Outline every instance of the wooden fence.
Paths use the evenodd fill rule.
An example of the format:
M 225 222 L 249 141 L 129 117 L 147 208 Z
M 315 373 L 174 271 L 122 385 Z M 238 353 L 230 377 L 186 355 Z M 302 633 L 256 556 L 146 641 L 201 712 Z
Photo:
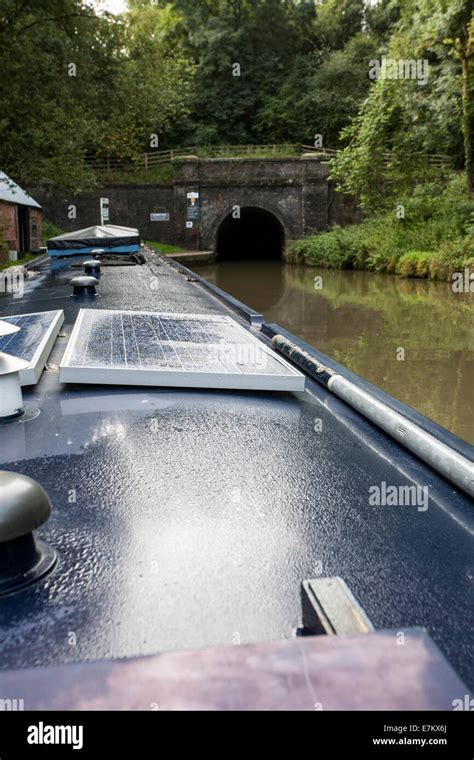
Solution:
M 248 156 L 257 157 L 294 157 L 309 153 L 317 154 L 321 161 L 326 162 L 338 155 L 338 150 L 329 148 L 320 148 L 313 145 L 295 144 L 288 143 L 286 144 L 264 144 L 208 146 L 191 146 L 166 150 L 159 150 L 141 154 L 135 159 L 123 159 L 111 156 L 91 158 L 86 161 L 98 174 L 110 174 L 127 172 L 148 171 L 169 164 L 175 160 L 188 159 L 194 156 L 201 158 L 244 157 Z M 429 155 L 429 161 L 432 166 L 443 167 L 450 165 L 449 158 L 443 154 Z M 387 164 L 392 160 L 391 154 L 385 154 L 384 158 Z

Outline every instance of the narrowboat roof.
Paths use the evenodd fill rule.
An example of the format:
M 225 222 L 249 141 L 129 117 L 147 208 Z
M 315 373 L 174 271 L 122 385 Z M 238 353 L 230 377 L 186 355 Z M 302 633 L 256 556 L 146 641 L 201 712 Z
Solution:
M 474 686 L 474 660 L 472 656 L 474 511 L 469 497 L 308 376 L 305 392 L 232 391 L 60 384 L 58 368 L 80 308 L 230 315 L 266 345 L 272 346 L 257 320 L 248 319 L 231 297 L 227 300 L 163 256 L 148 251 L 144 266 L 103 266 L 96 295 L 88 301 L 71 295 L 70 279 L 78 273 L 70 259 L 43 262 L 21 296 L 0 295 L 1 316 L 62 309 L 66 319 L 38 385 L 23 389 L 28 413 L 24 420 L 0 427 L 0 468 L 31 476 L 45 488 L 53 504 L 53 516 L 37 533 L 59 552 L 59 563 L 49 575 L 1 602 L 0 643 L 3 670 L 139 656 L 227 644 L 289 639 L 301 622 L 300 586 L 304 578 L 342 576 L 377 630 L 424 626 L 465 683 Z M 423 508 L 369 505 L 369 488 L 382 483 L 428 489 Z

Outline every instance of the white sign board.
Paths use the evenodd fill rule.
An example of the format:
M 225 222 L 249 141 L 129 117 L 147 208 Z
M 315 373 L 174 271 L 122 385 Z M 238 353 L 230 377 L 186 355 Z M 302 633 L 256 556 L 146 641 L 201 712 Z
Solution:
M 190 199 L 198 199 L 199 197 L 199 193 L 197 192 L 188 192 L 187 194 L 187 198 Z
M 193 222 L 191 221 L 186 221 L 186 228 L 193 228 Z
M 155 222 L 165 222 L 169 221 L 170 217 L 170 216 L 168 212 L 161 212 L 159 213 L 150 213 L 150 221 Z
M 109 223 L 109 198 L 100 198 L 100 209 L 101 221 L 101 225 L 105 225 Z

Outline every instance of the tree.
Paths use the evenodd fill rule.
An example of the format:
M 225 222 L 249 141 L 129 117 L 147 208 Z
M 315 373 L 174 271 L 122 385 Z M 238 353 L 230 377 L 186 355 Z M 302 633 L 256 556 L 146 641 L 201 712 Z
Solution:
M 473 137 L 473 94 L 474 84 L 472 66 L 472 62 L 474 55 L 474 0 L 422 0 L 414 14 L 414 22 L 421 25 L 425 31 L 420 46 L 421 50 L 435 49 L 442 45 L 460 64 L 461 74 L 460 78 L 462 97 L 462 129 L 464 146 L 468 196 L 474 199 L 474 162 L 472 141 Z
M 186 113 L 192 69 L 180 46 L 168 39 L 177 21 L 170 8 L 149 7 L 120 18 L 107 14 L 98 16 L 83 0 L 0 0 L 0 166 L 18 181 L 31 186 L 38 183 L 83 190 L 98 182 L 87 158 L 106 154 L 129 160 L 150 147 L 150 134 L 172 132 L 174 126 Z
M 142 3 L 131 10 L 124 20 L 122 44 L 125 52 L 120 65 L 115 73 L 115 103 L 103 124 L 98 142 L 98 153 L 111 155 L 124 159 L 132 159 L 156 145 L 155 134 L 158 139 L 160 147 L 171 142 L 180 122 L 187 118 L 194 70 L 193 63 L 185 52 L 177 28 L 181 20 L 171 4 L 166 4 L 162 7 Z
M 389 59 L 397 62 L 414 59 L 429 65 L 429 79 L 422 87 L 417 80 L 408 78 L 378 79 L 373 85 L 357 116 L 341 133 L 347 147 L 331 165 L 331 175 L 341 190 L 358 195 L 366 208 L 378 208 L 391 202 L 392 197 L 423 179 L 430 179 L 437 173 L 429 163 L 429 153 L 445 153 L 452 158 L 455 166 L 463 162 L 467 173 L 468 194 L 472 199 L 472 96 L 474 87 L 472 79 L 472 16 L 473 0 L 405 0 L 401 5 L 402 14 L 393 31 L 386 54 Z
M 82 17 L 90 18 L 91 10 L 83 7 L 81 2 L 74 0 L 2 0 L 0 7 L 0 36 L 3 45 L 11 41 L 18 41 L 20 37 L 35 27 L 51 22 L 55 24 L 57 28 L 71 33 L 74 29 L 74 20 Z
M 88 127 L 84 111 L 73 103 L 67 66 L 69 62 L 79 63 L 77 55 L 77 32 L 85 24 L 94 22 L 92 13 L 75 0 L 40 0 L 36 3 L 20 0 L 3 0 L 0 4 L 1 77 L 0 84 L 0 165 L 20 182 L 39 181 L 46 177 L 59 180 L 59 174 L 74 180 L 79 185 L 86 184 L 91 178 L 83 167 L 80 147 Z
M 257 124 L 257 116 L 267 95 L 280 89 L 297 56 L 311 52 L 314 42 L 315 3 L 311 0 L 258 0 L 176 0 L 174 6 L 182 17 L 182 30 L 186 45 L 196 65 L 188 138 L 193 143 L 243 143 L 254 142 L 262 137 L 262 130 Z M 274 135 L 267 132 L 264 141 L 271 141 Z

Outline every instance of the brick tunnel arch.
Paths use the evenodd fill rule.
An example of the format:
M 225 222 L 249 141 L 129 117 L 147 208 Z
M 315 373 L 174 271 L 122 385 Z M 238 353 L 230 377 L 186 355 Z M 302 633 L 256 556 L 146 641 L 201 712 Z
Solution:
M 218 226 L 215 238 L 215 251 L 219 260 L 232 259 L 250 259 L 254 260 L 271 259 L 282 259 L 285 243 L 285 231 L 283 225 L 275 214 L 264 208 L 253 206 L 240 207 L 240 215 L 237 219 L 231 212 L 225 216 Z

